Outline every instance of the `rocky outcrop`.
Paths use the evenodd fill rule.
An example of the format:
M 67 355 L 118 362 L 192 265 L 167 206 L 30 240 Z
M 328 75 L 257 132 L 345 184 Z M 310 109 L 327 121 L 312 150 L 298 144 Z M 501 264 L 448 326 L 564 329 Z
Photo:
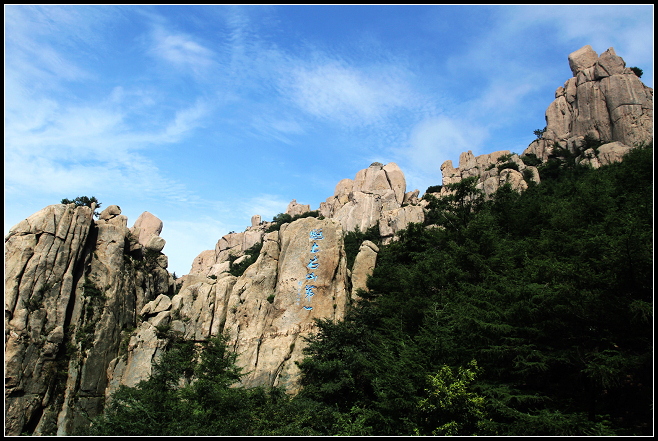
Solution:
M 195 274 L 199 273 L 203 274 L 207 274 L 211 267 L 215 264 L 216 256 L 215 250 L 205 250 L 200 253 L 193 261 L 191 270 L 190 270 L 189 274 Z
M 5 240 L 5 435 L 19 435 L 27 427 L 38 433 L 48 433 L 57 420 L 58 407 L 55 401 L 63 395 L 67 377 L 61 373 L 67 364 L 61 353 L 67 333 L 71 305 L 74 301 L 76 286 L 82 274 L 85 254 L 84 249 L 93 223 L 92 216 L 93 208 L 62 204 L 48 206 L 11 228 Z
M 409 205 L 407 206 L 382 212 L 378 221 L 380 236 L 384 239 L 382 243 L 387 244 L 395 235 L 399 231 L 406 228 L 411 223 L 422 223 L 424 220 L 424 214 L 423 207 L 419 205 Z
M 293 199 L 288 206 L 286 211 L 285 214 L 289 214 L 289 215 L 294 217 L 295 216 L 303 214 L 310 211 L 310 205 L 306 204 L 306 205 L 296 203 L 296 199 Z
M 262 242 L 265 230 L 269 227 L 270 223 L 260 223 L 256 226 L 248 227 L 244 232 L 238 233 L 230 233 L 220 238 L 215 247 L 215 261 L 207 268 L 211 268 L 213 265 L 228 261 L 231 256 L 238 257 L 243 255 L 246 250 L 258 243 Z
M 167 258 L 152 246 L 148 252 L 144 247 L 162 227 L 151 229 L 147 224 L 133 229 L 147 232 L 146 241 L 141 243 L 126 228 L 127 220 L 117 205 L 108 206 L 100 215 L 98 221 L 93 221 L 93 208 L 62 204 L 49 206 L 13 227 L 5 239 L 5 400 L 6 436 L 27 432 L 41 435 L 54 434 L 69 435 L 75 428 L 88 424 L 88 419 L 102 411 L 108 382 L 107 369 L 117 357 L 123 334 L 135 327 L 138 312 L 151 300 L 161 294 L 173 292 L 173 279 L 166 270 Z
M 509 182 L 516 191 L 523 191 L 530 181 L 540 182 L 537 167 L 524 165 L 522 157 L 533 154 L 540 162 L 546 162 L 552 157 L 554 144 L 567 149 L 573 154 L 577 154 L 586 148 L 586 138 L 608 144 L 617 142 L 614 146 L 601 150 L 607 157 L 597 159 L 595 150 L 588 150 L 578 159 L 597 167 L 612 160 L 640 143 L 650 141 L 653 137 L 653 89 L 644 85 L 631 69 L 625 67 L 625 62 L 611 47 L 600 56 L 588 45 L 568 55 L 568 60 L 573 76 L 555 91 L 555 99 L 546 110 L 546 127 L 541 137 L 531 143 L 520 156 L 511 155 L 509 151 L 501 151 L 475 157 L 470 151 L 461 154 L 458 168 L 454 167 L 450 159 L 441 165 L 443 177 L 442 195 L 448 193 L 446 185 L 458 182 L 467 177 L 478 176 L 478 189 L 483 191 L 486 197 L 490 197 L 500 186 Z
M 625 61 L 610 48 L 598 56 L 588 44 L 568 57 L 573 76 L 557 89 L 555 99 L 546 112 L 546 130 L 541 138 L 532 142 L 523 154 L 532 153 L 543 161 L 548 160 L 555 142 L 564 148 L 568 148 L 573 152 L 584 143 L 585 136 L 604 142 L 620 142 L 629 147 L 653 139 L 653 89 L 644 85 L 631 69 L 625 67 Z
M 332 218 L 339 221 L 345 231 L 353 231 L 357 229 L 364 231 L 380 223 L 380 219 L 383 215 L 389 219 L 395 215 L 390 212 L 400 209 L 405 199 L 406 181 L 403 173 L 395 163 L 389 163 L 385 166 L 376 162 L 366 169 L 360 170 L 356 175 L 354 180 L 344 179 L 337 184 L 334 195 L 320 205 L 319 211 L 323 216 Z M 401 219 L 399 225 L 405 224 Z
M 459 166 L 454 168 L 451 160 L 445 161 L 440 168 L 443 174 L 443 186 L 439 195 L 447 195 L 449 191 L 446 185 L 458 182 L 465 178 L 472 177 L 478 177 L 478 183 L 476 187 L 484 193 L 485 197 L 489 197 L 501 186 L 509 182 L 515 191 L 522 191 L 528 188 L 527 179 L 539 183 L 540 179 L 538 171 L 535 166 L 528 166 L 521 160 L 517 154 L 511 154 L 510 151 L 504 150 L 474 157 L 472 151 L 464 152 L 460 155 Z
M 152 236 L 159 236 L 163 227 L 162 221 L 152 214 L 148 212 L 143 212 L 138 218 L 133 226 L 130 230 L 131 234 L 137 238 L 138 243 L 145 247 Z
M 576 158 L 576 163 L 581 164 L 588 164 L 595 169 L 612 163 L 622 161 L 624 155 L 628 153 L 632 148 L 619 142 L 615 142 L 611 143 L 608 143 L 598 147 L 598 155 L 594 149 L 588 149 L 583 152 L 583 154 Z

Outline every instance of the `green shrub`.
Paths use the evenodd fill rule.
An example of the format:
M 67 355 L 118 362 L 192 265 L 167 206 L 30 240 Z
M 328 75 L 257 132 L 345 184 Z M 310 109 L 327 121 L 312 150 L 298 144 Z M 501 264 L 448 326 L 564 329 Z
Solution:
M 640 78 L 641 78 L 643 74 L 643 70 L 641 68 L 635 67 L 630 67 L 630 68 L 635 74 L 637 76 Z
M 273 303 L 275 296 L 276 295 L 272 294 L 267 297 L 267 301 L 270 303 Z
M 518 171 L 519 171 L 519 169 L 518 164 L 517 164 L 513 162 L 507 162 L 498 166 L 497 167 L 499 174 L 502 170 L 507 169 L 512 169 Z
M 258 242 L 244 252 L 248 257 L 238 264 L 233 264 L 234 261 L 238 259 L 238 257 L 233 255 L 229 256 L 229 260 L 231 263 L 231 268 L 229 272 L 236 277 L 240 277 L 248 267 L 255 263 L 259 255 L 263 245 L 263 242 Z
M 286 223 L 290 223 L 302 218 L 312 217 L 319 218 L 324 218 L 320 215 L 318 210 L 315 210 L 296 215 L 294 217 L 288 214 L 284 213 L 280 213 L 273 218 L 273 224 L 264 232 L 269 233 L 275 231 L 279 231 L 281 226 Z
M 434 185 L 429 187 L 428 187 L 425 193 L 425 194 L 430 193 L 438 193 L 441 191 L 442 187 L 442 185 Z
M 598 155 L 598 149 L 602 144 L 603 146 L 604 142 L 600 140 L 595 138 L 595 136 L 589 133 L 584 136 L 584 141 L 582 146 L 580 150 L 584 152 L 585 151 L 589 149 L 593 149 L 596 155 Z
M 542 164 L 542 162 L 536 155 L 532 153 L 529 153 L 522 156 L 521 159 L 526 166 L 535 166 L 535 167 Z

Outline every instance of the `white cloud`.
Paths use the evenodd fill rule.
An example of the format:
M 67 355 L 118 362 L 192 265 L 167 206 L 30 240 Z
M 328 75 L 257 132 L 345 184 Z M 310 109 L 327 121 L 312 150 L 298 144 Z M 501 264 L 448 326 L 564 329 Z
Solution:
M 203 118 L 209 114 L 211 106 L 208 105 L 207 102 L 201 99 L 197 99 L 196 103 L 192 106 L 177 111 L 173 120 L 166 128 L 163 134 L 158 139 L 162 142 L 176 142 L 180 140 L 182 136 L 201 125 Z

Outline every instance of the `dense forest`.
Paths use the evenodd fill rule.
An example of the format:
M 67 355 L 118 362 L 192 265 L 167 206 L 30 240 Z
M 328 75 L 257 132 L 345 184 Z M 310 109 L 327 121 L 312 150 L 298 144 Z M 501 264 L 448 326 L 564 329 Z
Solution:
M 396 241 L 381 247 L 375 271 L 342 322 L 318 321 L 318 332 L 310 338 L 301 367 L 303 389 L 294 398 L 277 389 L 235 387 L 242 373 L 235 366 L 235 356 L 219 338 L 200 344 L 171 339 L 171 347 L 157 362 L 152 377 L 133 388 L 121 387 L 107 403 L 105 414 L 93 419 L 90 435 L 645 435 L 653 435 L 653 306 L 653 144 L 634 149 L 622 162 L 595 169 L 576 165 L 566 152 L 540 167 L 542 181 L 519 194 L 504 185 L 486 202 L 470 178 L 451 185 L 452 194 L 439 199 L 426 194 L 429 203 L 425 224 L 411 224 Z M 378 241 L 377 228 L 346 234 L 345 244 L 349 259 L 364 239 Z

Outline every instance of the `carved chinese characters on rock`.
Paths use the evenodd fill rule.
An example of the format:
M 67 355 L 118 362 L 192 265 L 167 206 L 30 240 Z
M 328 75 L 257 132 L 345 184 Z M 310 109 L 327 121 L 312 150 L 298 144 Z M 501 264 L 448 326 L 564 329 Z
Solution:
M 324 239 L 322 232 L 322 229 L 314 229 L 309 232 L 309 240 L 312 244 L 310 250 L 306 272 L 305 280 L 299 282 L 299 286 L 297 298 L 297 304 L 299 305 L 301 300 L 303 302 L 302 306 L 305 310 L 309 311 L 313 309 L 312 302 L 312 298 L 316 293 L 318 278 L 315 272 L 321 265 L 320 256 L 319 257 L 320 248 L 319 241 Z

